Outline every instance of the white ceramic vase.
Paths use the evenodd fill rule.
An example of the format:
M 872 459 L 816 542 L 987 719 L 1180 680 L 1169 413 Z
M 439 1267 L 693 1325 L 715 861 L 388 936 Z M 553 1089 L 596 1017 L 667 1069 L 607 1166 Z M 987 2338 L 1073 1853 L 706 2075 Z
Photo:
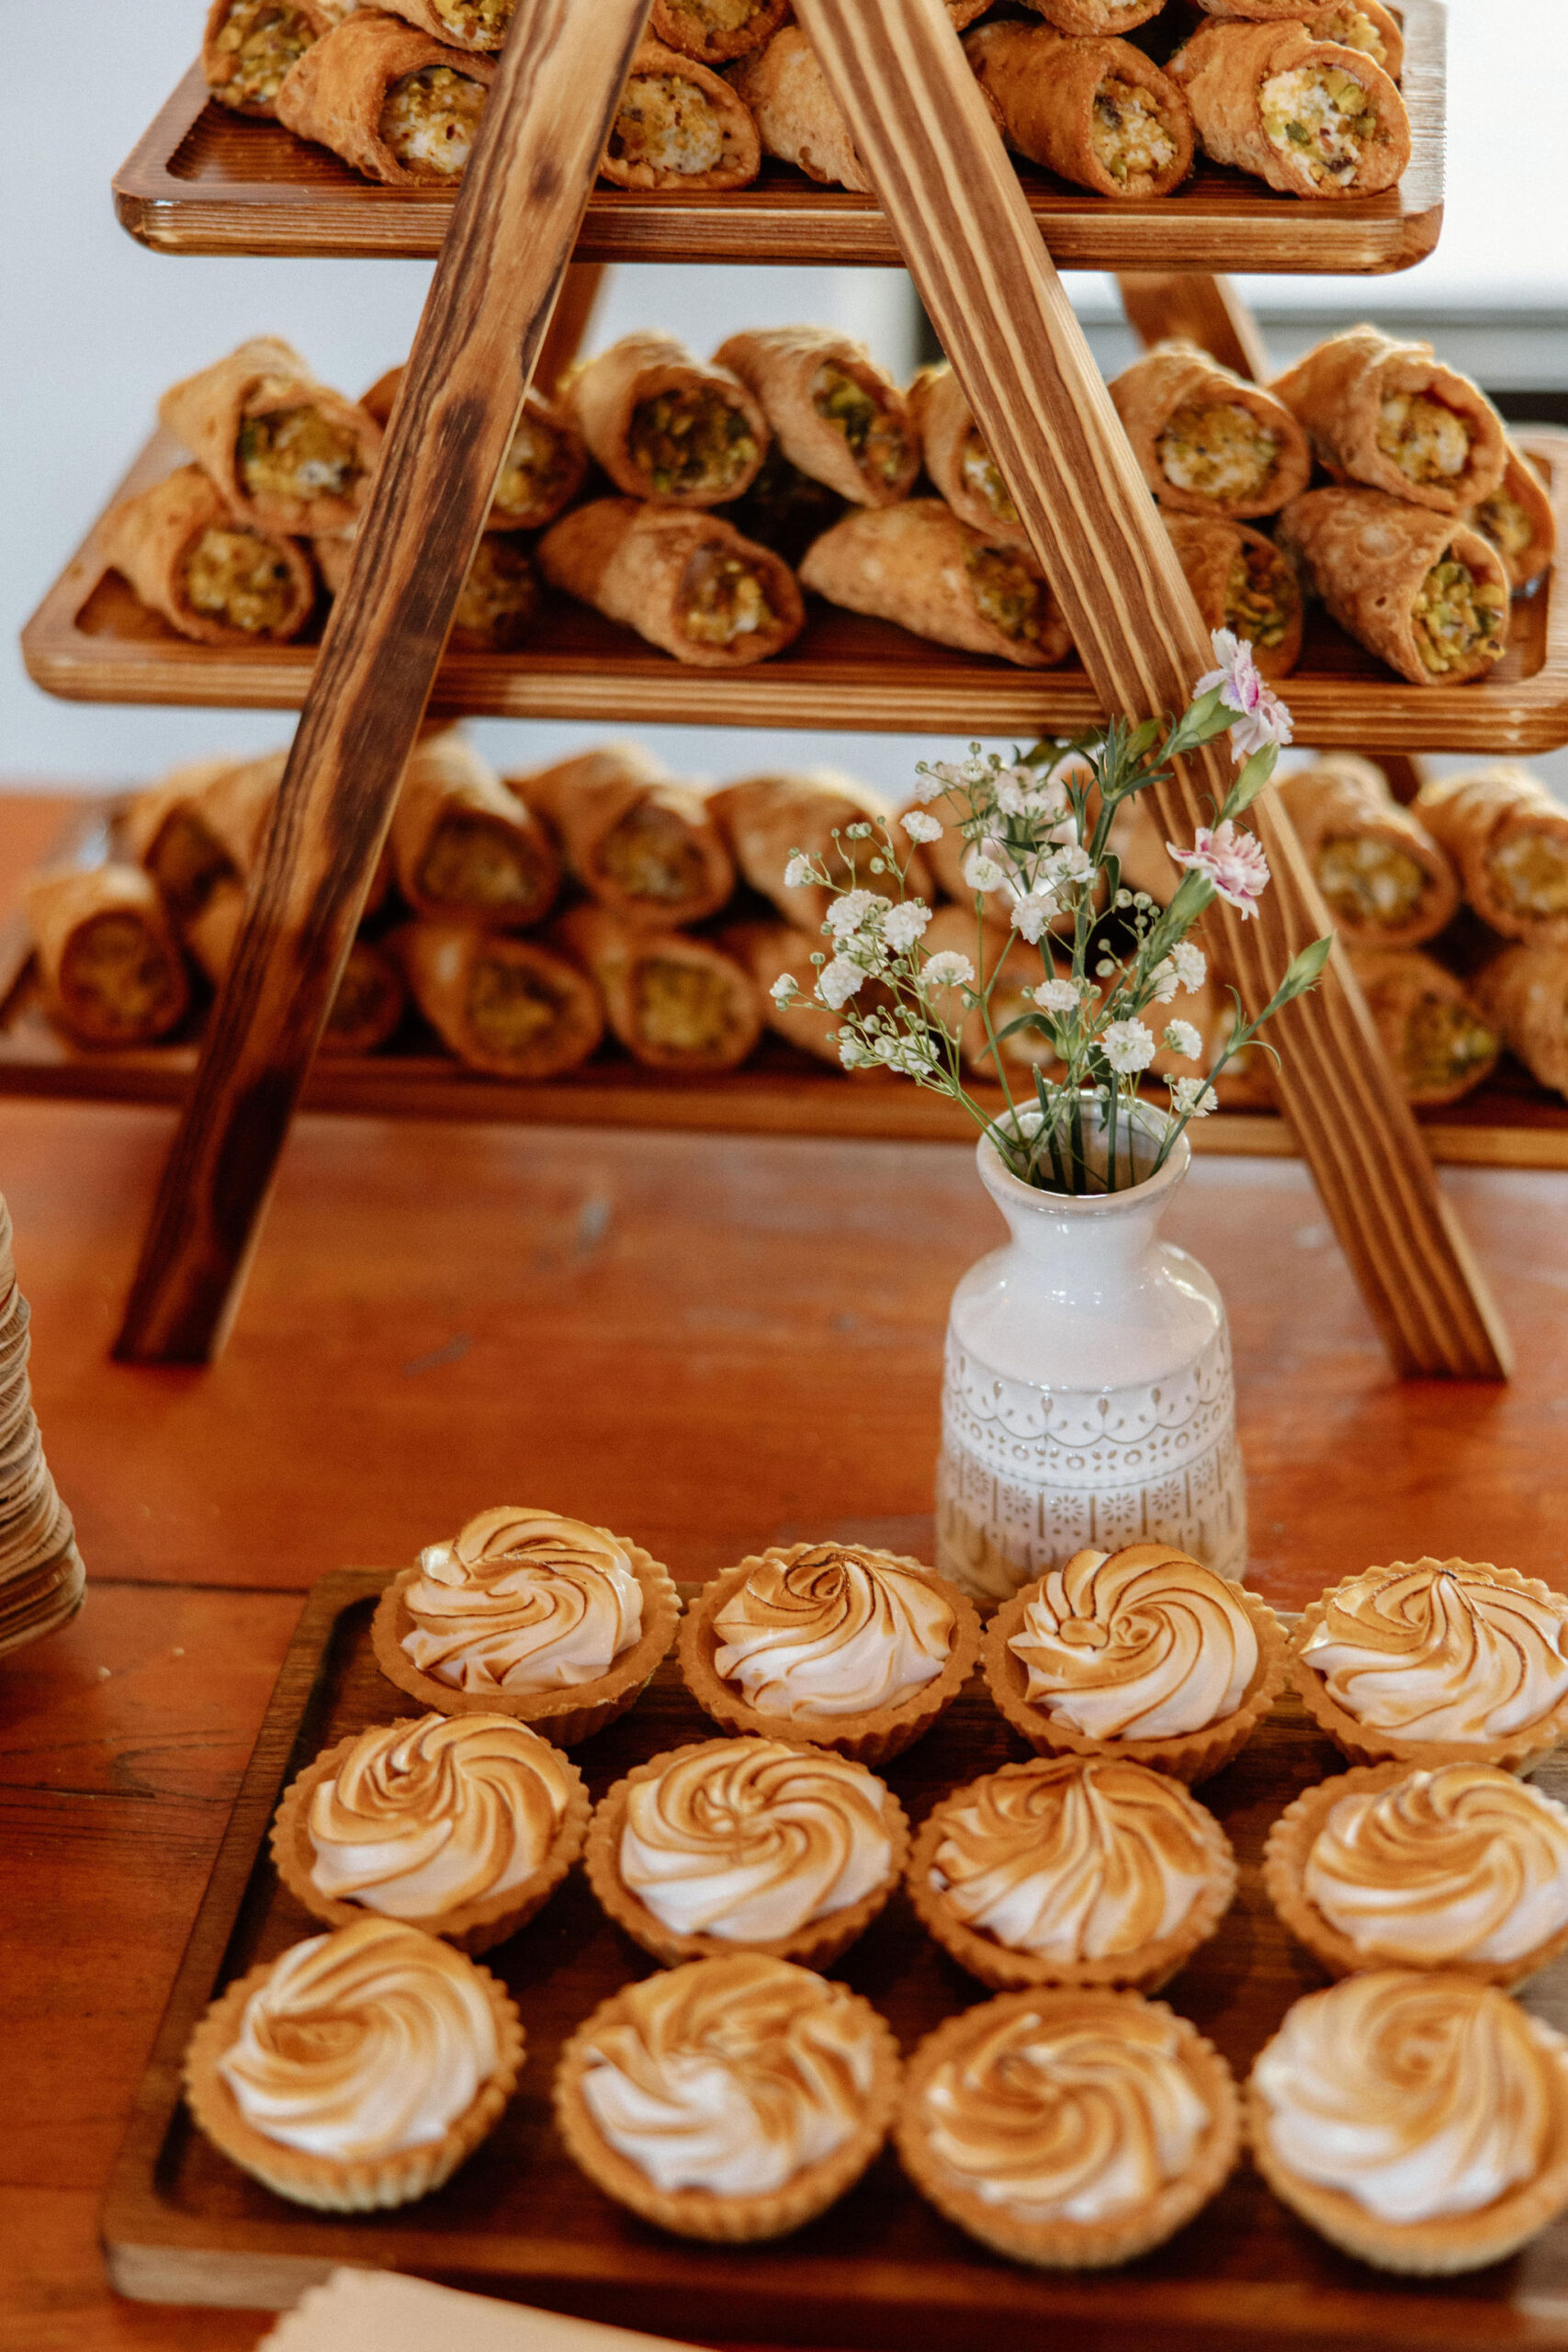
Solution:
M 1192 1256 L 1158 1238 L 1161 1221 L 1190 1163 L 1184 1136 L 1156 1175 L 1114 1193 L 1077 1196 L 1041 1191 L 1010 1174 L 988 1136 L 977 1146 L 978 1174 L 1008 1221 L 1011 1240 L 968 1270 L 953 1293 L 947 1337 L 937 1498 L 937 1567 L 976 1599 L 1000 1600 L 1085 1546 L 1107 1551 L 1141 1540 L 1169 1542 L 1238 1581 L 1246 1566 L 1246 1506 L 1226 1315 L 1215 1283 Z M 1145 1165 L 1158 1146 L 1159 1114 L 1140 1113 L 1134 1148 Z M 1087 1158 L 1103 1170 L 1103 1143 L 1097 1129 L 1086 1137 Z

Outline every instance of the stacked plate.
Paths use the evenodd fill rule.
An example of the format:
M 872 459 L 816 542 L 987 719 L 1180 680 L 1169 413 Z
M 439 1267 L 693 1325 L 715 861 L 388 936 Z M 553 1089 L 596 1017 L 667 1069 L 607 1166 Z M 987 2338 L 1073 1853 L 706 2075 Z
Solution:
M 44 1458 L 27 1373 L 29 1310 L 17 1285 L 12 1253 L 12 1222 L 4 1200 L 0 1198 L 0 1656 L 59 1628 L 79 1609 L 85 1591 L 85 1570 L 74 1542 L 72 1519 L 57 1492 Z

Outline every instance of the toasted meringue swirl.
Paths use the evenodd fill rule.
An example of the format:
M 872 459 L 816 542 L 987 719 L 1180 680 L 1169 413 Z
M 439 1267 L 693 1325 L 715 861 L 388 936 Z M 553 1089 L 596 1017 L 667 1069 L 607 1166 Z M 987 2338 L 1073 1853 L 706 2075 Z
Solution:
M 959 2055 L 936 2068 L 924 2087 L 923 2098 L 931 2148 L 961 2186 L 987 2204 L 1007 2206 L 1030 2218 L 1094 2222 L 1148 2199 L 1186 2169 L 1213 2121 L 1209 2107 L 1181 2059 L 1177 2024 L 1168 2010 L 1122 1996 L 1055 1994 L 1040 2010 L 1005 2016 Z
M 1155 1544 L 1134 1544 L 1111 1555 L 1085 1550 L 1046 1576 L 1024 1611 L 1022 1628 L 1008 1644 L 1027 1668 L 1027 1700 L 1043 1704 L 1052 1718 L 1091 1738 L 1161 1738 L 1195 1733 L 1236 1712 L 1258 1668 L 1257 1632 L 1235 1586 L 1186 1555 Z
M 945 1596 L 924 1574 L 886 1554 L 828 1544 L 811 1547 L 792 1562 L 764 1558 L 716 1613 L 714 1623 L 721 1643 L 713 1661 L 719 1678 L 739 1682 L 747 1702 L 759 1712 L 792 1719 L 843 1716 L 897 1705 L 936 1678 L 945 1666 L 956 1633 L 955 1616 Z
M 752 1953 L 693 1962 L 630 1986 L 623 1993 L 621 2016 L 597 2034 L 581 2082 L 582 2094 L 604 2138 L 665 2192 L 689 2187 L 738 2197 L 773 2192 L 840 2147 L 855 2131 L 874 2072 L 874 2051 L 866 2014 L 845 1989 L 793 1964 Z
M 643 1595 L 627 1553 L 604 1531 L 532 1508 L 504 1507 L 479 1514 L 451 1542 L 426 1547 L 402 1598 L 414 1626 L 403 1638 L 402 1648 L 419 1669 L 467 1691 L 540 1692 L 594 1681 L 639 1637 Z
M 316 1786 L 308 1812 L 312 1883 L 321 1894 L 400 1919 L 422 1922 L 467 1904 L 519 1887 L 543 1865 L 576 1779 L 560 1751 L 508 1716 L 479 1715 L 447 1718 L 433 1714 L 366 1731 L 333 1777 Z
M 947 1812 L 931 1877 L 958 1917 L 1005 1947 L 1065 1962 L 1094 1962 L 1124 1954 L 1177 1931 L 1213 1870 L 1213 1847 L 1205 1834 L 1208 1818 L 1181 1785 L 1136 1763 L 1113 1758 L 1041 1759 L 1019 1771 L 992 1774 L 966 1792 L 966 1803 Z
M 1384 2222 L 1408 2223 L 1475 2211 L 1537 2174 L 1546 2151 L 1555 2108 L 1568 2093 L 1568 2044 L 1495 1988 L 1461 1976 L 1389 1970 L 1353 1975 L 1296 2002 L 1256 2066 L 1254 2079 L 1269 2112 L 1269 2135 L 1278 2158 L 1303 2178 L 1341 2190 Z
M 830 1753 L 795 1748 L 762 1736 L 705 1744 L 671 1762 L 657 1779 L 637 1782 L 630 1789 L 618 1860 L 622 1880 L 665 1926 L 682 1935 L 706 1933 L 739 1944 L 773 1941 L 857 1903 L 886 1879 L 892 1862 L 883 1786 L 866 1769 Z
M 1388 1788 L 1348 1793 L 1334 1804 L 1313 1843 L 1303 1871 L 1303 1891 L 1325 1918 L 1364 1955 L 1409 1965 L 1438 1966 L 1459 1961 L 1506 1963 L 1536 1950 L 1568 1926 L 1568 1809 L 1498 1767 L 1452 1762 L 1431 1770 L 1414 1770 Z
M 1488 1565 L 1425 1562 L 1371 1569 L 1325 1595 L 1323 1618 L 1301 1653 L 1325 1681 L 1330 1697 L 1345 1713 L 1369 1727 L 1413 1739 L 1481 1743 L 1517 1732 L 1544 1715 L 1568 1693 L 1568 1600 L 1500 1581 Z
M 499 2062 L 494 2019 L 479 1972 L 462 1954 L 422 1931 L 389 1920 L 368 1918 L 291 1947 L 245 2006 L 239 2033 L 218 2064 L 246 2122 L 271 2140 L 321 2156 L 346 2160 L 388 2155 L 437 2140 L 470 2106 Z

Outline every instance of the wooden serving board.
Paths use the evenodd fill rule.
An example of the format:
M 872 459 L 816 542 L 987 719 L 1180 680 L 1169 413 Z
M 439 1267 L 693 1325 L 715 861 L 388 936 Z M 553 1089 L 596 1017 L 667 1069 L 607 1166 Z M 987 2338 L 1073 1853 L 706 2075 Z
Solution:
M 941 2343 L 957 2352 L 991 2352 L 1005 2330 L 1087 2327 L 1096 2346 L 1238 2346 L 1261 2341 L 1421 2352 L 1507 2341 L 1568 2346 L 1568 2220 L 1556 2223 L 1513 2261 L 1457 2280 L 1396 2282 L 1335 2253 L 1283 2211 L 1245 2163 L 1215 2201 L 1166 2247 L 1120 2272 L 1098 2275 L 1034 2273 L 987 2254 L 925 2205 L 886 2152 L 860 2186 L 819 2221 L 778 2245 L 726 2249 L 678 2241 L 632 2219 L 582 2178 L 558 2144 L 548 2091 L 560 2044 L 604 1996 L 653 1966 L 599 1911 L 580 1871 L 517 1939 L 485 1957 L 518 1999 L 528 2043 L 521 2088 L 495 2132 L 449 2185 L 416 2205 L 375 2218 L 334 2219 L 288 2205 L 239 2172 L 192 2128 L 179 2102 L 181 2053 L 209 2001 L 236 1976 L 318 1928 L 275 1878 L 265 1836 L 283 1786 L 322 1747 L 371 1724 L 418 1712 L 376 1668 L 367 1634 L 374 1602 L 389 1572 L 348 1570 L 323 1577 L 311 1592 L 270 1704 L 145 2074 L 101 2216 L 109 2276 L 122 2294 L 158 2301 L 282 2306 L 339 2263 L 388 2267 L 669 2335 L 874 2347 Z M 1291 2002 L 1323 1980 L 1275 1919 L 1260 1887 L 1259 1857 L 1269 1825 L 1295 1795 L 1342 1765 L 1292 1701 L 1282 1702 L 1239 1760 L 1199 1792 L 1225 1826 L 1243 1865 L 1238 1900 L 1219 1933 L 1165 1992 L 1243 2075 Z M 944 2017 L 986 1996 L 919 1928 L 902 1894 L 831 1972 L 874 2000 L 908 2050 Z M 1027 1752 L 975 1678 L 935 1730 L 886 1769 L 888 1781 L 917 1823 L 951 1787 Z M 713 1731 L 667 1662 L 634 1711 L 576 1752 L 595 1798 L 636 1762 Z M 1568 2026 L 1568 1962 L 1559 1962 L 1527 1988 L 1528 2007 Z M 1568 1764 L 1555 1759 L 1540 1777 L 1551 1794 L 1568 1794 Z
M 547 593 L 525 649 L 506 655 L 447 651 L 430 706 L 436 713 L 564 720 L 1014 737 L 1083 732 L 1101 717 L 1096 691 L 1078 662 L 1042 673 L 933 645 L 891 624 L 852 615 L 807 598 L 807 628 L 793 648 L 773 661 L 724 673 L 683 665 L 591 609 Z M 1525 755 L 1568 743 L 1568 575 L 1560 568 L 1531 596 L 1515 601 L 1509 652 L 1486 680 L 1470 685 L 1412 687 L 1352 641 L 1314 603 L 1300 669 L 1283 684 L 1300 745 L 1404 752 L 1429 750 Z M 141 605 L 100 553 L 101 516 L 25 627 L 21 643 L 28 674 L 43 690 L 72 701 L 299 709 L 315 662 L 317 629 L 294 645 L 210 649 L 183 638 Z M 1530 427 L 1515 435 L 1548 472 L 1564 545 L 1568 545 L 1568 432 Z M 162 478 L 184 455 L 163 430 L 147 443 L 109 503 Z

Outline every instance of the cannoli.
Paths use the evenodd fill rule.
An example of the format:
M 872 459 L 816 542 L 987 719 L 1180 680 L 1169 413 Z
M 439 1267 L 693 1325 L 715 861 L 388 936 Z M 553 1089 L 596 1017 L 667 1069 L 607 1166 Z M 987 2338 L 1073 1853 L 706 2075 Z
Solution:
M 907 402 L 931 481 L 962 522 L 988 537 L 1021 546 L 1028 544 L 1018 512 L 976 422 L 967 400 L 951 367 L 944 362 L 920 369 L 910 386 Z
M 410 756 L 391 820 L 390 844 L 399 888 L 413 912 L 432 919 L 460 918 L 481 929 L 514 930 L 537 922 L 547 912 L 558 891 L 561 871 L 557 848 L 538 819 L 503 786 L 492 770 L 454 729 L 446 729 L 425 738 Z
M 247 879 L 259 864 L 273 810 L 287 766 L 288 752 L 281 750 L 242 763 L 230 763 L 205 786 L 199 803 L 199 817 L 204 827 L 222 847 L 236 875 Z
M 728 80 L 753 115 L 764 153 L 792 164 L 818 185 L 837 185 L 858 194 L 874 192 L 842 110 L 829 85 L 807 37 L 798 25 L 788 23 L 766 43 L 730 69 Z
M 1024 0 L 1024 4 L 1060 33 L 1074 37 L 1122 36 L 1155 17 L 1165 4 L 1165 0 Z
M 189 1001 L 186 967 L 164 906 L 150 876 L 139 865 L 109 864 L 94 868 L 45 872 L 28 885 L 25 894 L 44 1003 L 51 1018 L 78 1042 L 96 1047 L 147 1044 L 167 1035 L 182 1020 Z
M 1411 160 L 1410 124 L 1397 85 L 1370 54 L 1336 42 L 1314 40 L 1301 20 L 1271 6 L 1268 22 L 1212 21 L 1203 25 L 1168 62 L 1168 71 L 1184 89 L 1205 152 L 1214 161 L 1258 175 L 1280 193 L 1330 199 L 1373 195 L 1396 185 Z
M 722 947 L 750 973 L 757 989 L 764 1025 L 789 1044 L 834 1067 L 841 1066 L 834 1019 L 827 1009 L 812 1001 L 817 978 L 829 956 L 825 941 L 783 921 L 756 920 L 728 924 L 719 937 Z M 772 993 L 777 982 L 786 976 L 795 982 L 796 996 L 782 1005 Z M 856 1007 L 868 1007 L 873 998 L 870 983 L 856 995 Z
M 919 445 L 902 394 L 860 343 L 829 330 L 812 327 L 786 327 L 738 334 L 726 341 L 715 355 L 716 365 L 732 370 L 758 399 L 778 447 L 793 465 L 856 504 L 879 508 L 905 499 L 920 467 Z
M 278 119 L 298 135 L 326 146 L 367 178 L 393 187 L 449 186 L 465 168 L 495 68 L 493 59 L 451 47 L 391 17 L 368 9 L 354 13 L 311 45 L 286 77 L 275 101 Z
M 919 637 L 976 653 L 994 654 L 1021 666 L 1046 668 L 1062 662 L 1073 649 L 1066 625 L 1032 551 L 970 529 L 938 499 L 910 499 L 893 508 L 853 511 L 813 544 L 799 568 L 801 584 L 842 607 L 897 623 Z
M 1368 489 L 1334 488 L 1307 492 L 1288 504 L 1280 518 L 1279 543 L 1303 561 L 1315 592 L 1342 628 L 1415 684 L 1457 684 L 1484 673 L 1502 657 L 1508 639 L 1510 591 L 1501 559 L 1486 540 L 1466 525 Z
M 742 187 L 755 178 L 761 164 L 761 141 L 756 123 L 741 97 L 721 76 L 658 40 L 649 38 L 637 49 L 599 169 L 603 176 L 618 186 L 644 189 L 675 187 L 695 190 L 724 190 Z
M 1308 864 L 1341 935 L 1355 947 L 1407 950 L 1436 937 L 1459 907 L 1459 880 L 1445 851 L 1416 812 L 1394 801 L 1382 770 L 1358 758 L 1327 756 L 1277 781 L 1279 803 L 1290 817 Z
M 1235 518 L 1273 513 L 1306 488 L 1312 474 L 1312 454 L 1305 433 L 1284 402 L 1264 388 L 1245 380 L 1192 344 L 1176 339 L 1155 345 L 1113 379 L 1108 388 L 1145 481 L 1163 506 L 1182 513 Z
M 636 745 L 609 745 L 529 775 L 507 780 L 509 790 L 554 825 L 571 874 L 602 905 L 632 927 L 666 930 L 700 922 L 724 906 L 734 889 L 735 871 L 728 848 L 701 795 L 679 784 Z
M 809 546 L 844 514 L 849 502 L 785 459 L 776 444 L 772 445 L 757 475 L 742 498 L 714 510 L 745 537 L 773 550 L 795 569 Z
M 376 0 L 376 6 L 403 19 L 434 40 L 464 51 L 494 52 L 502 49 L 516 0 Z
M 271 118 L 277 91 L 287 73 L 327 26 L 328 20 L 312 0 L 212 0 L 208 11 L 201 52 L 202 69 L 210 97 L 222 105 L 249 117 Z
M 398 965 L 382 948 L 360 938 L 353 942 L 317 1046 L 318 1054 L 369 1054 L 386 1042 L 399 1026 L 407 1004 L 407 990 Z M 244 913 L 246 891 L 233 880 L 220 884 L 186 931 L 186 944 L 215 989 L 220 985 L 231 963 Z
M 1405 43 L 1400 23 L 1383 0 L 1336 0 L 1336 5 L 1298 7 L 1313 40 L 1346 46 L 1370 56 L 1396 85 L 1402 81 Z M 1261 10 L 1235 6 L 1233 0 L 1227 0 L 1221 13 L 1231 16 L 1258 17 Z
M 707 1073 L 733 1069 L 745 1059 L 756 1044 L 763 1020 L 759 992 L 747 968 L 715 946 L 671 931 L 651 932 L 626 924 L 603 906 L 581 905 L 560 919 L 551 934 L 566 955 L 589 973 L 602 995 L 610 1029 L 636 1059 L 650 1068 Z
M 1437 1107 L 1458 1101 L 1482 1082 L 1495 1067 L 1500 1048 L 1500 1037 L 1470 1000 L 1461 980 L 1421 950 L 1351 949 L 1351 961 L 1384 1049 L 1409 1102 L 1419 1107 Z
M 219 646 L 287 641 L 299 635 L 315 608 L 315 580 L 307 556 L 292 539 L 239 522 L 231 514 L 217 487 L 197 465 L 184 467 L 114 507 L 102 525 L 98 547 L 106 564 L 122 574 L 142 605 L 162 616 L 180 634 L 197 642 Z
M 628 335 L 574 371 L 563 388 L 563 409 L 615 486 L 627 495 L 683 507 L 706 508 L 741 496 L 760 469 L 771 437 L 761 401 L 723 365 L 703 365 L 676 337 L 645 331 Z
M 1418 791 L 1414 809 L 1457 866 L 1465 898 L 1482 920 L 1506 937 L 1531 942 L 1568 940 L 1568 811 L 1526 769 L 1507 763 L 1428 781 Z
M 791 0 L 653 0 L 648 27 L 652 39 L 714 69 L 757 51 L 773 37 L 790 13 Z
M 991 978 L 1004 957 L 1009 959 L 990 991 L 988 1031 L 986 1012 L 977 1006 L 965 1010 L 959 987 L 932 989 L 926 1001 L 950 1032 L 957 1031 L 961 1060 L 970 1074 L 995 1081 L 996 1067 L 990 1038 L 996 1035 L 1002 1070 L 1009 1077 L 1059 1073 L 1062 1068 L 1048 1033 L 1032 1027 L 1000 1035 L 1014 1020 L 1039 1011 L 1029 993 L 1042 978 L 1038 956 L 1017 942 L 1015 934 L 977 925 L 973 914 L 955 905 L 937 908 L 920 943 L 928 956 L 951 951 L 964 955 L 982 981 Z
M 966 35 L 963 46 L 980 85 L 998 109 L 1009 146 L 1067 181 L 1110 198 L 1153 198 L 1168 195 L 1192 169 L 1195 141 L 1191 110 L 1181 90 L 1143 51 L 1118 39 L 1072 39 L 1048 28 L 996 20 Z
M 1507 445 L 1504 476 L 1499 487 L 1472 509 L 1467 519 L 1497 548 L 1516 594 L 1528 589 L 1550 569 L 1556 555 L 1557 537 L 1556 514 L 1551 500 L 1532 459 L 1511 441 Z
M 554 520 L 577 493 L 586 474 L 589 455 L 579 433 L 556 404 L 530 387 L 504 461 L 485 527 L 491 531 L 541 529 Z M 405 371 L 400 365 L 383 373 L 359 404 L 385 428 Z
M 543 1080 L 561 1074 L 588 1058 L 603 1037 L 604 1015 L 594 985 L 564 956 L 531 940 L 501 935 L 456 922 L 419 922 L 401 926 L 382 943 L 397 957 L 419 1010 L 452 1051 L 468 1066 L 519 1080 Z
M 1508 944 L 1480 971 L 1473 983 L 1474 997 L 1484 1016 L 1496 1027 L 1508 1049 L 1524 1064 L 1539 1083 L 1568 1098 L 1568 944 Z
M 804 624 L 804 608 L 794 574 L 773 552 L 747 539 L 719 518 L 610 497 L 574 510 L 562 517 L 538 543 L 537 557 L 546 580 L 692 665 L 733 668 L 769 658 L 795 640 Z
M 825 865 L 835 882 L 852 883 L 890 899 L 898 897 L 897 880 L 886 871 L 873 872 L 873 860 L 886 860 L 886 848 L 876 836 L 851 840 L 849 828 L 875 821 L 881 812 L 853 780 L 830 770 L 761 775 L 739 781 L 709 796 L 707 809 L 726 839 L 739 873 L 750 888 L 772 901 L 787 922 L 815 933 L 826 919 L 833 894 L 816 882 L 792 886 L 784 879 L 789 862 L 796 852 Z M 906 862 L 905 892 L 930 900 L 934 889 L 923 852 L 916 848 Z
M 1267 679 L 1289 676 L 1300 655 L 1304 618 L 1301 583 L 1291 561 L 1261 532 L 1237 521 L 1188 514 L 1167 514 L 1167 527 L 1207 631 L 1224 628 L 1251 642 L 1257 669 Z
M 521 535 L 487 530 L 480 537 L 454 609 L 449 641 L 455 650 L 484 651 L 512 650 L 525 640 L 539 601 L 539 582 L 528 544 Z
M 1330 338 L 1276 379 L 1272 389 L 1303 425 L 1319 461 L 1337 482 L 1359 482 L 1443 514 L 1456 515 L 1492 495 L 1503 481 L 1507 454 L 1504 424 L 1485 395 L 1466 378 L 1437 363 L 1427 343 L 1402 343 L 1363 324 Z
M 352 526 L 365 503 L 382 439 L 381 428 L 364 410 L 320 382 L 292 346 L 277 337 L 250 339 L 227 357 L 169 389 L 159 403 L 159 419 L 184 445 L 218 487 L 233 515 L 265 531 L 309 535 L 338 531 Z
M 201 799 L 209 787 L 243 763 L 228 757 L 196 761 L 175 770 L 158 784 L 136 794 L 128 807 L 123 824 L 124 845 L 129 857 L 149 873 L 175 923 L 184 925 L 201 909 L 220 881 L 233 876 L 237 869 L 223 845 L 204 818 Z

